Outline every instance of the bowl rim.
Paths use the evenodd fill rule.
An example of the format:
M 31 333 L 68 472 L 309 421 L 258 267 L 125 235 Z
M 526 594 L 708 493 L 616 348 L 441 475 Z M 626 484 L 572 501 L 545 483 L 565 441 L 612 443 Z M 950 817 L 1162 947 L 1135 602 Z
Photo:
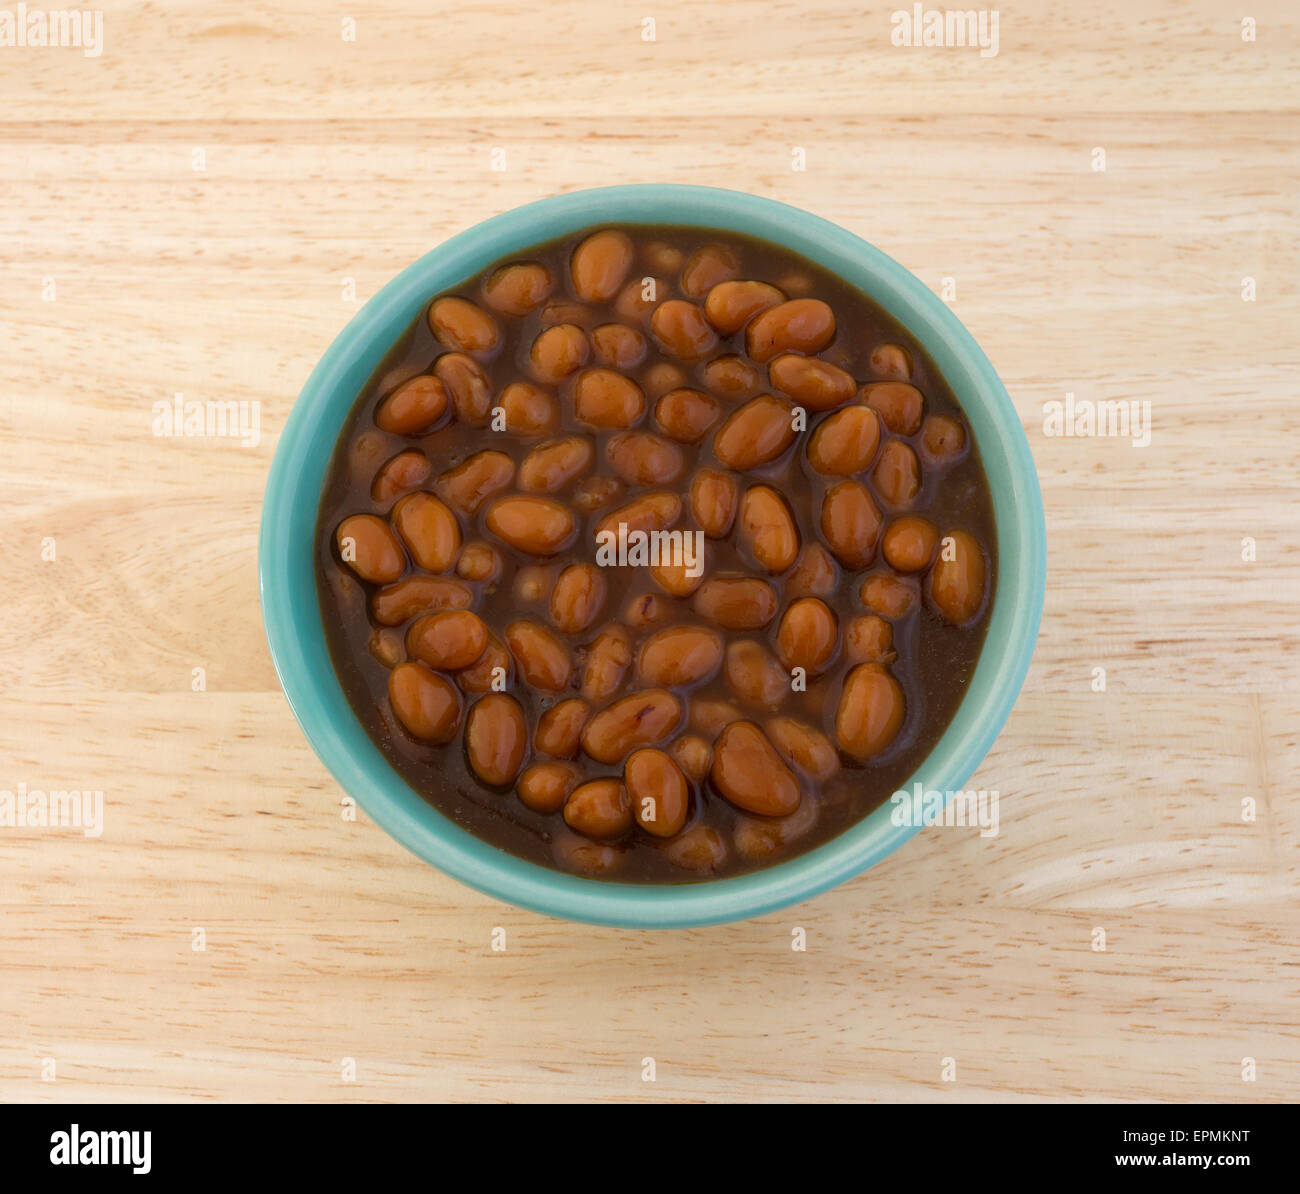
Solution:
M 324 474 L 342 425 L 372 370 L 432 296 L 516 251 L 601 223 L 676 224 L 739 232 L 776 242 L 831 269 L 874 299 L 916 337 L 950 385 L 971 425 L 992 489 L 1000 566 L 990 620 L 974 676 L 949 726 L 908 782 L 947 792 L 961 789 L 987 753 L 1015 704 L 1036 642 L 1045 589 L 1045 525 L 1038 479 L 1023 426 L 993 366 L 949 307 L 903 266 L 854 233 L 800 208 L 743 192 L 667 182 L 576 190 L 514 208 L 452 236 L 403 270 L 366 303 L 328 347 L 306 382 L 282 429 L 265 488 L 259 537 L 259 591 L 268 644 L 281 687 L 309 743 L 343 790 L 389 835 L 447 875 L 508 903 L 573 921 L 636 928 L 690 927 L 755 917 L 818 895 L 866 870 L 914 836 L 921 826 L 892 824 L 889 801 L 824 844 L 787 861 L 741 876 L 679 884 L 637 884 L 578 878 L 520 858 L 467 833 L 416 794 L 386 760 L 353 714 L 328 658 L 314 580 L 314 531 Z

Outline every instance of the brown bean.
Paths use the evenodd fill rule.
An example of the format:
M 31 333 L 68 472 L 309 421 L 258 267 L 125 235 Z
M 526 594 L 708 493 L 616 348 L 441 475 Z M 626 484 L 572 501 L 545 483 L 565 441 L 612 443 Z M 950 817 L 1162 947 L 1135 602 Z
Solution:
M 740 471 L 754 468 L 774 460 L 783 454 L 794 439 L 793 408 L 784 400 L 765 393 L 751 400 L 733 412 L 713 436 L 713 450 L 718 459 L 730 468 Z
M 577 767 L 567 763 L 552 762 L 534 764 L 526 769 L 520 776 L 516 786 L 516 792 L 521 802 L 533 811 L 543 814 L 552 814 L 560 811 L 569 795 L 577 785 L 582 774 Z
M 509 684 L 513 669 L 513 659 L 503 643 L 496 636 L 489 635 L 488 643 L 483 653 L 473 664 L 457 673 L 456 682 L 467 693 L 484 693 L 492 690 L 501 691 Z
M 624 766 L 624 784 L 631 801 L 632 811 L 638 825 L 653 836 L 672 837 L 683 829 L 688 812 L 689 789 L 685 776 L 670 756 L 659 750 L 646 748 L 635 751 L 629 756 Z
M 977 540 L 966 531 L 951 531 L 945 535 L 939 546 L 939 556 L 930 573 L 928 589 L 931 602 L 945 620 L 954 625 L 963 625 L 973 620 L 983 606 L 986 583 L 986 565 L 984 555 Z
M 872 479 L 878 494 L 889 505 L 896 508 L 903 508 L 910 504 L 919 491 L 921 478 L 919 461 L 912 447 L 901 440 L 889 439 L 884 446 L 872 474 Z
M 904 617 L 917 605 L 919 591 L 915 582 L 898 578 L 884 573 L 867 576 L 860 587 L 859 596 L 864 606 L 885 618 L 895 621 Z
M 372 656 L 385 666 L 391 668 L 402 662 L 405 657 L 403 635 L 391 629 L 376 629 L 372 633 L 368 642 L 368 648 Z
M 539 325 L 544 328 L 566 323 L 571 324 L 584 330 L 589 330 L 599 321 L 599 315 L 595 308 L 574 301 L 561 299 L 549 301 L 539 314 Z
M 775 615 L 777 604 L 776 593 L 770 584 L 760 579 L 747 577 L 715 577 L 706 581 L 694 596 L 693 609 L 700 616 L 728 630 L 754 631 L 766 626 Z
M 835 336 L 836 326 L 832 309 L 819 299 L 799 298 L 787 301 L 760 313 L 746 326 L 746 347 L 751 359 L 763 363 L 784 352 L 792 351 L 810 355 L 818 353 L 829 345 Z
M 761 378 L 757 370 L 741 357 L 734 355 L 723 355 L 705 364 L 702 374 L 705 385 L 714 393 L 730 401 L 737 402 L 750 398 L 759 392 Z
M 847 476 L 864 471 L 869 466 L 877 451 L 880 437 L 879 418 L 873 409 L 863 406 L 852 406 L 829 416 L 818 424 L 809 439 L 806 451 L 810 466 L 821 474 L 836 476 Z
M 525 438 L 534 438 L 550 434 L 556 430 L 560 422 L 560 409 L 555 395 L 548 390 L 525 382 L 515 382 L 505 387 L 497 401 L 504 417 L 504 428 L 508 433 Z
M 573 662 L 568 647 L 542 625 L 525 619 L 510 623 L 505 632 L 506 642 L 525 681 L 533 687 L 549 692 L 559 692 L 568 688 L 573 669 Z
M 363 478 L 371 476 L 388 453 L 390 446 L 389 438 L 375 431 L 365 431 L 357 438 L 349 453 L 349 468 L 354 477 Z
M 513 591 L 516 602 L 526 604 L 537 603 L 548 597 L 559 575 L 558 565 L 524 565 L 516 571 L 513 583 Z
M 929 461 L 941 466 L 947 466 L 959 459 L 965 450 L 967 439 L 963 425 L 955 418 L 940 414 L 931 414 L 924 419 L 921 429 L 920 441 L 922 450 Z
M 633 243 L 626 233 L 616 229 L 607 229 L 591 234 L 574 249 L 570 262 L 570 272 L 574 293 L 583 301 L 602 304 L 615 296 L 632 265 L 634 254 Z
M 430 430 L 443 418 L 449 407 L 447 387 L 437 376 L 421 375 L 408 380 L 383 399 L 377 408 L 374 417 L 376 425 L 382 430 L 395 434 L 414 436 Z
M 618 535 L 620 525 L 625 526 L 629 534 L 636 531 L 651 532 L 661 531 L 672 527 L 680 518 L 682 509 L 681 498 L 671 491 L 657 491 L 641 495 L 611 512 L 596 525 L 597 536 Z
M 662 562 L 658 564 L 651 564 L 648 569 L 652 579 L 668 593 L 675 597 L 684 598 L 690 596 L 697 590 L 704 579 L 705 567 L 703 555 L 694 566 L 688 567 L 686 563 Z
M 739 640 L 729 643 L 726 649 L 725 677 L 733 693 L 743 701 L 771 708 L 779 704 L 790 691 L 790 677 L 765 646 L 753 640 Z
M 623 866 L 626 852 L 605 843 L 591 840 L 574 833 L 555 834 L 551 852 L 559 866 L 573 872 L 590 876 L 606 876 L 614 874 Z
M 754 317 L 783 303 L 786 297 L 779 289 L 767 283 L 752 280 L 738 281 L 721 281 L 709 291 L 705 303 L 705 314 L 714 327 L 725 337 L 737 333 Z
M 472 357 L 463 353 L 448 353 L 439 357 L 434 365 L 434 373 L 443 384 L 451 399 L 459 423 L 477 426 L 485 424 L 489 418 L 491 406 L 491 388 L 486 373 Z
M 399 722 L 412 736 L 423 741 L 445 743 L 455 735 L 459 722 L 461 710 L 461 696 L 451 683 L 421 663 L 405 662 L 395 666 L 388 676 L 388 693 L 390 705 Z
M 534 746 L 538 753 L 558 758 L 572 758 L 578 751 L 582 729 L 590 713 L 590 706 L 587 701 L 577 698 L 569 698 L 559 702 L 543 713 L 538 720 L 534 737 Z
M 454 564 L 460 548 L 461 536 L 459 524 L 453 511 L 438 498 L 428 492 L 417 492 L 401 499 L 395 506 L 392 513 L 392 521 L 416 563 L 426 571 L 436 573 L 449 571 Z
M 849 373 L 824 360 L 793 354 L 783 354 L 769 364 L 769 377 L 773 388 L 786 394 L 805 407 L 817 411 L 829 410 L 849 401 L 857 391 L 857 384 Z
M 436 483 L 437 492 L 448 504 L 468 514 L 475 513 L 484 500 L 509 486 L 515 474 L 515 464 L 507 454 L 495 450 L 484 450 L 474 454 L 455 467 L 441 474 Z
M 456 572 L 462 579 L 473 582 L 493 582 L 501 578 L 504 564 L 500 551 L 481 540 L 475 540 L 464 545 L 457 561 Z
M 809 677 L 822 671 L 833 659 L 837 645 L 838 627 L 836 616 L 824 602 L 816 597 L 805 597 L 792 602 L 783 616 L 778 629 L 777 645 L 781 660 L 787 669 L 802 668 Z
M 733 473 L 707 468 L 700 468 L 692 479 L 689 495 L 692 516 L 706 535 L 712 538 L 724 538 L 730 530 L 736 514 L 740 489 L 738 480 Z
M 481 359 L 489 359 L 499 349 L 501 342 L 500 329 L 492 315 L 468 300 L 454 295 L 435 299 L 429 310 L 429 324 L 434 333 L 443 344 Z
M 717 830 L 705 823 L 694 826 L 677 836 L 664 847 L 664 854 L 673 864 L 698 873 L 717 873 L 726 862 L 729 852 L 725 839 Z
M 681 721 L 682 703 L 670 692 L 661 688 L 636 692 L 617 700 L 590 719 L 584 728 L 582 738 L 583 750 L 599 763 L 615 764 L 637 747 L 655 745 L 669 737 Z
M 551 385 L 556 384 L 586 364 L 589 356 L 588 339 L 581 327 L 563 323 L 551 326 L 540 332 L 534 340 L 529 352 L 529 366 L 533 376 L 539 381 Z
M 594 356 L 597 363 L 614 369 L 627 370 L 634 368 L 644 360 L 647 349 L 646 338 L 636 329 L 618 323 L 607 323 L 594 328 L 591 337 Z
M 409 655 L 433 668 L 441 670 L 458 670 L 470 666 L 480 657 L 488 643 L 488 631 L 484 622 L 473 612 L 466 610 L 453 610 L 424 615 L 413 623 L 407 634 L 406 644 Z
M 783 497 L 770 486 L 758 485 L 748 488 L 741 503 L 739 531 L 740 538 L 760 567 L 771 573 L 782 573 L 794 564 L 800 545 L 800 535 L 789 507 Z
M 890 663 L 898 656 L 893 646 L 892 626 L 876 613 L 854 617 L 846 626 L 844 640 L 844 659 L 851 664 L 869 662 Z
M 606 456 L 612 468 L 630 484 L 640 486 L 667 484 L 677 478 L 684 468 L 684 456 L 678 445 L 651 432 L 632 431 L 613 435 L 606 445 Z
M 918 516 L 906 516 L 895 520 L 886 528 L 881 543 L 882 553 L 886 561 L 897 571 L 903 573 L 921 572 L 929 565 L 938 542 L 938 531 L 930 521 Z
M 782 716 L 769 719 L 765 724 L 766 732 L 778 753 L 813 779 L 823 783 L 831 778 L 840 770 L 839 758 L 831 741 L 817 729 L 791 718 Z
M 571 509 L 551 499 L 534 496 L 508 496 L 494 500 L 488 508 L 485 520 L 488 530 L 518 551 L 537 556 L 551 556 L 569 546 L 576 532 L 576 523 Z
M 738 256 L 731 248 L 718 244 L 706 244 L 696 249 L 690 256 L 682 270 L 680 282 L 683 293 L 693 299 L 702 299 L 720 284 L 729 282 L 739 277 L 740 263 Z
M 685 735 L 674 741 L 669 749 L 669 753 L 685 775 L 695 784 L 702 784 L 707 777 L 712 761 L 712 745 L 703 738 L 696 735 Z
M 423 453 L 413 450 L 408 450 L 395 456 L 385 463 L 376 475 L 371 487 L 372 499 L 385 505 L 405 491 L 417 488 L 427 480 L 431 472 L 431 465 Z
M 862 663 L 853 668 L 846 677 L 835 718 L 836 738 L 841 749 L 859 761 L 874 757 L 886 749 L 895 738 L 903 722 L 905 705 L 902 689 L 884 665 L 877 663 Z
M 581 480 L 574 488 L 571 501 L 574 508 L 583 513 L 589 513 L 607 506 L 623 497 L 626 487 L 620 478 L 606 475 L 598 475 Z
M 659 397 L 654 408 L 654 418 L 666 434 L 678 442 L 692 444 L 698 442 L 719 417 L 720 409 L 716 401 L 708 395 L 698 390 L 682 387 L 671 390 Z
M 797 780 L 761 729 L 751 721 L 736 721 L 725 728 L 716 743 L 710 776 L 712 784 L 723 797 L 744 811 L 763 816 L 788 816 L 799 806 L 801 795 Z
M 464 741 L 469 765 L 474 774 L 486 785 L 503 787 L 513 783 L 523 762 L 528 746 L 527 727 L 523 711 L 516 698 L 504 693 L 494 692 L 481 697 L 470 709 L 465 728 Z
M 646 326 L 656 306 L 671 294 L 671 285 L 660 277 L 645 276 L 632 279 L 620 291 L 615 301 L 614 308 L 617 315 L 627 322 Z
M 644 390 L 649 397 L 656 399 L 671 390 L 683 387 L 687 379 L 685 374 L 679 366 L 665 361 L 661 361 L 652 365 L 644 371 L 641 380 Z
M 683 299 L 670 299 L 657 307 L 651 318 L 650 327 L 653 338 L 662 351 L 675 358 L 688 361 L 698 361 L 709 355 L 717 347 L 717 336 L 698 306 Z
M 587 629 L 601 612 L 607 597 L 607 583 L 602 570 L 589 563 L 576 563 L 565 568 L 558 578 L 550 598 L 550 614 L 555 625 L 566 634 L 577 634 Z
M 689 721 L 691 727 L 712 741 L 730 724 L 743 719 L 743 715 L 732 702 L 718 699 L 697 697 L 690 700 Z
M 483 287 L 483 297 L 486 304 L 496 312 L 509 316 L 522 317 L 543 304 L 552 292 L 554 281 L 548 269 L 538 262 L 521 262 L 500 267 L 489 276 Z
M 679 273 L 685 261 L 685 255 L 683 251 L 674 246 L 662 241 L 654 241 L 645 245 L 642 250 L 642 259 L 652 268 L 665 274 L 674 275 Z
M 392 626 L 399 625 L 417 613 L 441 609 L 466 608 L 473 603 L 474 593 L 465 583 L 449 578 L 416 575 L 404 578 L 379 590 L 372 599 L 372 614 L 381 625 Z
M 681 687 L 696 684 L 711 678 L 718 671 L 723 655 L 722 639 L 715 631 L 702 627 L 677 624 L 655 632 L 642 645 L 638 659 L 638 681 L 651 687 Z
M 675 617 L 674 605 L 657 593 L 642 593 L 630 599 L 624 609 L 622 617 L 623 622 L 632 628 L 643 629 L 659 625 Z
M 851 480 L 838 483 L 827 491 L 822 503 L 820 521 L 822 535 L 831 552 L 846 569 L 857 570 L 866 567 L 874 557 L 881 527 L 881 514 L 866 486 Z
M 597 779 L 581 784 L 569 795 L 563 810 L 564 819 L 571 829 L 593 839 L 607 839 L 622 836 L 631 828 L 633 822 L 631 801 L 625 787 L 616 779 Z
M 401 544 L 387 522 L 375 515 L 351 515 L 338 526 L 336 533 L 336 545 L 343 561 L 361 578 L 372 583 L 383 584 L 397 580 L 406 569 L 406 555 Z
M 628 428 L 639 422 L 644 415 L 646 406 L 645 395 L 635 382 L 622 374 L 606 369 L 592 368 L 579 373 L 573 392 L 575 418 L 594 429 Z
M 888 343 L 879 345 L 872 351 L 869 361 L 872 372 L 879 376 L 896 380 L 906 381 L 911 377 L 912 367 L 911 356 L 905 348 L 897 344 Z
M 531 450 L 519 467 L 518 480 L 520 489 L 535 493 L 552 493 L 560 490 L 589 470 L 595 456 L 590 442 L 586 437 L 570 436 L 544 443 Z
M 806 836 L 816 824 L 819 816 L 819 806 L 815 800 L 804 800 L 791 816 L 776 818 L 737 817 L 733 828 L 734 842 L 737 852 L 750 861 L 766 860 L 787 850 L 801 838 Z
M 924 403 L 922 394 L 915 386 L 902 382 L 891 381 L 868 384 L 862 388 L 860 399 L 877 412 L 887 428 L 898 435 L 913 435 L 920 429 L 923 415 Z
M 632 658 L 632 639 L 626 628 L 616 623 L 611 623 L 600 632 L 586 651 L 580 692 L 588 701 L 599 702 L 608 699 L 620 688 Z
M 789 597 L 814 596 L 826 597 L 838 587 L 838 567 L 826 549 L 820 543 L 808 543 L 802 550 L 794 569 L 786 579 L 785 592 Z

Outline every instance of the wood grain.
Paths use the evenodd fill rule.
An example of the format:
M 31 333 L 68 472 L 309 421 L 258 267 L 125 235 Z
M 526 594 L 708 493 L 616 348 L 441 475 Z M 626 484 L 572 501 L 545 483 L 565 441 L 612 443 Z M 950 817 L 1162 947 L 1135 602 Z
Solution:
M 0 493 L 7 515 L 0 607 L 0 785 L 103 789 L 104 833 L 0 828 L 0 959 L 8 1016 L 0 1041 L 0 1099 L 50 1100 L 234 1099 L 367 1100 L 1294 1100 L 1300 1097 L 1300 1035 L 1295 1028 L 1300 885 L 1300 481 L 1298 299 L 1300 22 L 1293 5 L 1252 5 L 1257 42 L 1222 5 L 1143 1 L 1075 8 L 1000 5 L 1000 53 L 890 46 L 890 6 L 826 3 L 355 5 L 345 14 L 294 3 L 105 4 L 105 54 L 0 47 Z M 644 179 L 730 185 L 806 207 L 868 237 L 936 289 L 955 283 L 953 307 L 997 365 L 1026 426 L 1042 480 L 1049 530 L 1049 586 L 1041 639 L 1021 700 L 974 782 L 1002 793 L 999 836 L 936 828 L 840 890 L 758 921 L 690 932 L 634 934 L 559 923 L 495 903 L 426 868 L 366 820 L 344 821 L 339 791 L 305 744 L 278 689 L 262 636 L 254 565 L 261 494 L 280 428 L 312 365 L 362 302 L 416 255 L 484 217 L 545 194 Z M 151 406 L 176 394 L 260 402 L 261 443 L 154 437 Z M 1042 405 L 1065 395 L 1151 402 L 1152 443 L 1046 436 Z

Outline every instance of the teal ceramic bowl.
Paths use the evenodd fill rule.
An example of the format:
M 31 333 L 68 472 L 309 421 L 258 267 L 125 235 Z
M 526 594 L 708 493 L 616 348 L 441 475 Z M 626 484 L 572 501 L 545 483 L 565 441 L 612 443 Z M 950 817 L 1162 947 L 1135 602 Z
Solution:
M 340 429 L 373 370 L 431 297 L 519 250 L 600 223 L 685 224 L 728 229 L 778 243 L 834 271 L 877 301 L 917 337 L 947 380 L 969 418 L 992 489 L 997 527 L 999 574 L 987 637 L 973 680 L 951 724 L 915 778 L 940 791 L 960 789 L 973 773 L 1008 717 L 1027 670 L 1039 625 L 1045 582 L 1045 529 L 1036 472 L 1020 421 L 991 364 L 955 316 L 922 282 L 876 248 L 842 228 L 794 207 L 742 193 L 683 185 L 635 185 L 583 191 L 543 200 L 496 216 L 452 238 L 410 266 L 381 290 L 341 332 L 308 379 L 280 438 L 264 497 L 259 550 L 261 602 L 272 658 L 292 710 L 315 751 L 346 792 L 389 834 L 440 871 L 501 900 L 570 920 L 640 928 L 685 927 L 754 917 L 817 895 L 864 871 L 905 843 L 918 829 L 892 824 L 888 803 L 826 844 L 784 863 L 738 877 L 678 885 L 625 884 L 571 876 L 519 859 L 463 831 L 419 797 L 392 768 L 355 719 L 330 663 L 317 598 L 313 559 L 314 528 L 324 477 Z

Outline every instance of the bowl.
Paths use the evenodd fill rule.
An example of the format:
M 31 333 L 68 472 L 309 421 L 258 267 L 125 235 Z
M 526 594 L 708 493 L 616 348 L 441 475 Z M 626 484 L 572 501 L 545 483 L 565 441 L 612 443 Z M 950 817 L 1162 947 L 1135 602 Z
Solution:
M 606 925 L 645 928 L 687 927 L 754 917 L 817 895 L 859 874 L 903 845 L 919 827 L 893 824 L 889 801 L 822 846 L 769 868 L 735 877 L 676 885 L 618 883 L 568 875 L 508 854 L 456 826 L 408 786 L 365 733 L 336 678 L 324 638 L 313 559 L 314 530 L 325 474 L 345 419 L 375 368 L 431 297 L 520 250 L 602 223 L 686 224 L 730 230 L 778 243 L 832 270 L 874 299 L 915 336 L 950 385 L 971 424 L 992 492 L 1000 564 L 990 620 L 974 676 L 951 723 L 906 789 L 919 779 L 941 793 L 961 789 L 1002 728 L 1023 682 L 1037 635 L 1045 587 L 1045 527 L 1036 472 L 1019 418 L 988 359 L 952 312 L 921 281 L 879 250 L 843 228 L 792 206 L 740 192 L 684 185 L 654 184 L 590 189 L 534 202 L 489 219 L 449 239 L 407 268 L 371 299 L 331 344 L 308 380 L 283 429 L 266 486 L 260 529 L 259 576 L 263 617 L 274 665 L 295 717 L 316 753 L 342 787 L 376 823 L 415 854 L 447 874 L 500 900 L 562 918 Z

